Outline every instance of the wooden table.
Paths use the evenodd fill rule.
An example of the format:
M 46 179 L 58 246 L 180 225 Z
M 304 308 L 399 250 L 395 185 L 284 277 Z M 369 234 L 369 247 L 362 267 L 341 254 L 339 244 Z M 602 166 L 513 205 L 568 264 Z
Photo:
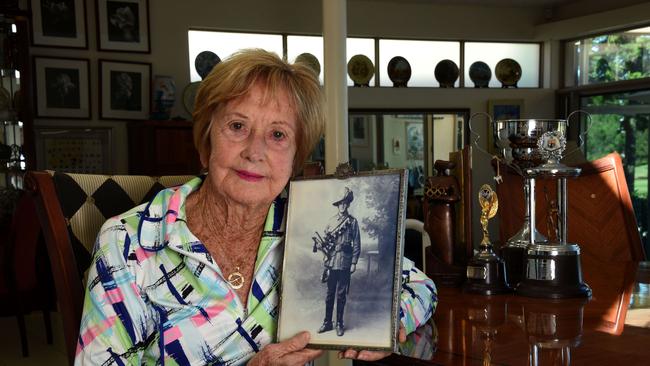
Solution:
M 409 336 L 408 355 L 393 355 L 375 365 L 624 365 L 650 365 L 650 262 L 609 262 L 592 268 L 585 275 L 586 282 L 592 287 L 593 295 L 591 299 L 554 300 L 530 298 L 513 295 L 485 296 L 465 294 L 456 288 L 439 288 L 439 304 L 431 323 Z

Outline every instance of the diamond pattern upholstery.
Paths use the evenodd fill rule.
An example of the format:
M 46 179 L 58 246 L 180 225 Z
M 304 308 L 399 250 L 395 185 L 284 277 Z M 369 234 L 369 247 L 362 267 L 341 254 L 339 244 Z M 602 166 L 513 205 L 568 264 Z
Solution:
M 101 175 L 65 173 L 49 171 L 66 221 L 71 242 L 80 273 L 84 273 L 90 264 L 92 251 L 96 237 L 102 224 L 109 218 L 126 211 L 153 198 L 157 192 L 168 187 L 182 184 L 194 177 L 190 175 L 157 177 L 129 175 Z

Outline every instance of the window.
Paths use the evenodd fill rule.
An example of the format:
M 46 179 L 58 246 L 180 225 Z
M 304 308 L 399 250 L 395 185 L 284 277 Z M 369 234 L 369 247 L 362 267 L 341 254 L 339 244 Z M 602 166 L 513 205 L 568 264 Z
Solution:
M 650 225 L 648 190 L 650 181 L 647 173 L 650 156 L 648 151 L 650 116 L 650 91 L 646 81 L 650 76 L 650 27 L 611 33 L 577 40 L 569 40 L 564 43 L 565 55 L 564 67 L 565 71 L 565 85 L 573 88 L 559 92 L 564 97 L 566 106 L 576 109 L 583 109 L 591 114 L 593 124 L 587 135 L 584 149 L 587 159 L 594 160 L 614 151 L 620 152 L 624 164 L 626 180 L 632 201 L 646 255 L 650 252 L 650 241 L 647 236 Z
M 323 38 L 320 36 L 293 36 L 289 35 L 287 38 L 287 58 L 290 62 L 294 62 L 297 56 L 303 53 L 309 53 L 315 56 L 319 60 L 321 71 L 319 76 L 321 83 L 323 80 L 324 50 L 323 43 Z
M 188 34 L 189 61 L 190 69 L 190 79 L 192 82 L 201 80 L 200 76 L 196 70 L 195 65 L 195 59 L 200 52 L 207 51 L 213 51 L 220 59 L 224 59 L 240 49 L 251 48 L 261 48 L 275 53 L 281 56 L 283 55 L 283 40 L 281 35 L 271 34 L 223 32 L 190 30 Z
M 627 31 L 603 35 L 566 42 L 565 47 L 566 54 L 565 67 L 567 71 L 564 82 L 566 86 L 575 86 L 609 82 L 621 80 L 627 80 L 650 77 L 650 26 Z
M 516 60 L 522 68 L 522 76 L 516 86 L 521 87 L 539 87 L 540 69 L 541 45 L 537 43 L 471 42 L 453 41 L 405 40 L 349 37 L 346 42 L 347 60 L 358 54 L 364 55 L 372 61 L 377 71 L 369 82 L 369 86 L 394 87 L 388 73 L 388 64 L 395 56 L 401 56 L 408 61 L 411 71 L 411 76 L 407 83 L 407 87 L 440 87 L 440 83 L 435 76 L 435 69 L 442 60 L 450 60 L 457 66 L 459 75 L 455 78 L 454 87 L 473 87 L 469 75 L 469 67 L 476 61 L 483 61 L 491 68 L 492 78 L 488 87 L 502 87 L 494 75 L 496 64 L 505 57 Z M 192 82 L 202 80 L 195 66 L 195 58 L 203 51 L 212 51 L 222 60 L 238 50 L 246 48 L 261 48 L 286 56 L 290 62 L 294 62 L 297 56 L 304 53 L 309 53 L 316 57 L 321 67 L 320 79 L 323 83 L 324 71 L 324 49 L 322 36 L 230 32 L 190 30 L 188 34 L 190 76 Z M 347 86 L 354 86 L 353 82 L 348 75 Z M 461 46 L 464 52 L 464 61 L 461 56 Z M 466 81 L 461 85 L 462 74 Z M 460 69 L 461 65 L 465 65 L 465 70 Z M 452 71 L 445 74 L 454 76 Z M 378 43 L 379 53 L 375 48 Z M 375 80 L 379 76 L 379 83 Z
M 490 68 L 492 75 L 488 87 L 502 87 L 495 75 L 496 64 L 502 59 L 509 58 L 518 62 L 522 69 L 521 79 L 517 83 L 517 87 L 530 87 L 534 88 L 539 87 L 540 71 L 540 44 L 534 43 L 506 43 L 484 42 L 466 42 L 464 45 L 465 74 L 464 78 L 466 87 L 474 87 L 469 74 L 469 69 L 474 62 L 481 61 L 487 64 Z
M 429 41 L 413 40 L 397 40 L 379 39 L 379 60 L 380 86 L 392 87 L 393 84 L 388 75 L 387 66 L 391 59 L 396 56 L 402 56 L 409 62 L 411 69 L 411 77 L 408 83 L 408 87 L 436 87 L 440 86 L 439 82 L 436 80 L 434 72 L 437 64 L 444 59 L 448 59 L 454 62 L 458 67 L 460 64 L 460 42 Z M 459 87 L 459 81 L 456 79 L 455 87 Z
M 648 196 L 649 179 L 648 174 L 648 166 L 650 159 L 648 152 L 650 117 L 650 90 L 642 90 L 633 92 L 611 93 L 581 97 L 580 102 L 581 108 L 591 114 L 593 123 L 587 134 L 585 152 L 588 160 L 594 160 L 614 151 L 620 152 L 625 168 L 625 174 L 642 240 L 644 244 L 646 253 L 650 253 L 650 247 L 648 243 L 648 229 L 650 218 L 648 214 L 649 205 Z
M 297 36 L 287 35 L 287 60 L 293 62 L 297 56 L 303 53 L 310 53 L 318 59 L 321 67 L 321 72 L 319 76 L 322 83 L 324 75 L 323 71 L 324 59 L 324 53 L 323 38 L 320 36 Z M 362 54 L 373 60 L 375 56 L 375 46 L 373 38 L 347 38 L 346 44 L 347 60 L 357 54 Z M 348 86 L 353 86 L 353 81 L 348 77 Z M 374 81 L 374 77 L 370 80 L 369 85 L 373 85 Z

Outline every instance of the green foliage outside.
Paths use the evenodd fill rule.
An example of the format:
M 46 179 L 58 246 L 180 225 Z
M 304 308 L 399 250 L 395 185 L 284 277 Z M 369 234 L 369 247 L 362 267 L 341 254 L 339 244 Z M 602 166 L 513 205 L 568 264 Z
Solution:
M 650 208 L 648 201 L 648 128 L 650 124 L 649 104 L 645 91 L 602 95 L 582 98 L 581 107 L 590 111 L 592 115 L 593 125 L 588 135 L 585 150 L 588 160 L 594 160 L 616 150 L 622 155 L 625 173 L 640 231 L 646 250 L 650 254 L 650 244 L 648 240 L 648 216 Z M 576 50 L 576 60 L 582 60 L 582 54 L 587 56 L 586 64 L 581 61 L 579 69 L 581 78 L 579 84 L 602 83 L 643 78 L 650 78 L 650 35 L 630 32 L 623 32 L 582 40 Z
M 646 77 L 650 77 L 650 36 L 636 33 L 624 33 L 601 36 L 585 40 L 580 44 L 590 48 L 585 50 L 589 54 L 588 77 L 588 83 L 636 79 Z

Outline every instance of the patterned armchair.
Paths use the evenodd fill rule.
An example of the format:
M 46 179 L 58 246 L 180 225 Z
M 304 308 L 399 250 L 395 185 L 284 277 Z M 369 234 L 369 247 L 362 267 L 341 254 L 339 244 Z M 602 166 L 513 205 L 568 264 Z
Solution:
M 83 282 L 84 275 L 90 264 L 95 239 L 104 221 L 135 206 L 148 201 L 159 191 L 165 188 L 185 183 L 195 176 L 165 176 L 161 177 L 120 175 L 99 175 L 33 171 L 26 174 L 25 179 L 27 190 L 34 199 L 49 258 L 63 325 L 66 348 L 70 362 L 74 359 L 83 304 L 84 289 Z

